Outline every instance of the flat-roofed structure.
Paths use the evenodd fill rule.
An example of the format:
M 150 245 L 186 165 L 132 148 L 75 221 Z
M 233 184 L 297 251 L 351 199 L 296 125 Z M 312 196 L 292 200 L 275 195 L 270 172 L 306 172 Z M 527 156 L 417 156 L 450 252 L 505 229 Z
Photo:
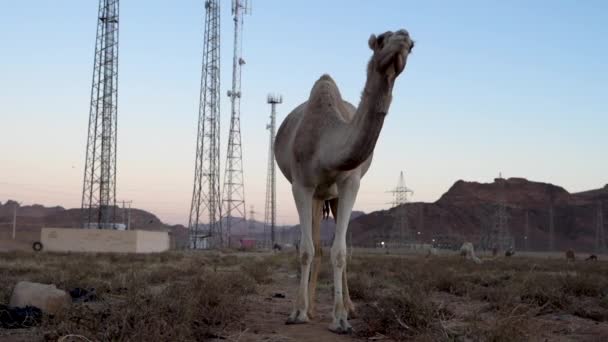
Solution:
M 134 253 L 148 253 L 163 252 L 169 250 L 170 246 L 170 240 L 168 232 L 160 232 L 137 230 L 87 229 L 53 228 L 42 228 L 41 233 L 41 242 L 43 246 L 43 251 L 60 252 L 95 252 Z

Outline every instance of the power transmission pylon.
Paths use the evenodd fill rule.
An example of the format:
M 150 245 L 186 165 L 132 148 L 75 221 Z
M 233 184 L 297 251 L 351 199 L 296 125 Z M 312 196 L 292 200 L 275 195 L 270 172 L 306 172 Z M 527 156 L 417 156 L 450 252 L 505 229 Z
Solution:
M 413 195 L 413 190 L 407 188 L 404 177 L 403 171 L 401 171 L 397 187 L 390 191 L 393 195 L 393 199 L 392 206 L 394 208 L 401 206 L 400 210 L 396 214 L 397 230 L 399 233 L 399 244 L 405 245 L 406 239 L 411 239 L 411 233 L 409 230 L 409 224 L 407 214 L 407 206 L 405 205 L 408 201 L 408 194 Z
M 502 251 L 513 247 L 513 240 L 509 233 L 505 194 L 504 185 L 506 181 L 500 173 L 499 176 L 496 180 L 500 188 L 498 191 L 497 208 L 490 236 L 490 247 L 495 248 Z
M 598 200 L 597 209 L 596 229 L 595 238 L 595 253 L 602 254 L 606 253 L 606 241 L 604 224 L 603 219 L 603 213 L 602 202 Z
M 122 203 L 123 223 L 125 224 L 125 228 L 126 230 L 130 230 L 131 216 L 131 209 L 132 201 L 124 201 L 123 199 Z
M 524 247 L 526 251 L 530 251 L 530 247 L 529 249 L 530 243 L 529 223 L 529 213 L 527 209 L 525 212 L 524 240 L 525 247 L 524 245 Z
M 207 248 L 207 238 L 213 237 L 211 243 L 217 247 L 222 245 L 220 174 L 220 53 L 220 0 L 206 0 L 205 5 L 206 12 L 205 20 L 201 84 L 194 179 L 193 193 L 189 217 L 190 249 Z M 209 224 L 205 227 L 202 221 L 206 214 Z
M 245 62 L 242 56 L 242 44 L 243 16 L 250 11 L 247 0 L 232 0 L 232 12 L 234 23 L 234 49 L 232 79 L 232 89 L 226 92 L 231 101 L 231 117 L 230 124 L 223 191 L 223 199 L 226 229 L 227 246 L 230 247 L 231 241 L 231 232 L 232 226 L 238 223 L 246 221 L 246 212 L 244 188 L 244 181 L 242 159 L 242 149 L 240 121 L 241 77 L 241 69 Z M 238 219 L 233 220 L 234 216 Z
M 249 220 L 249 230 L 252 231 L 255 229 L 255 215 L 256 213 L 252 204 L 250 207 L 250 209 L 248 218 Z
M 94 65 L 86 153 L 82 198 L 82 223 L 84 228 L 114 228 L 116 211 L 116 158 L 117 136 L 117 96 L 118 76 L 119 0 L 100 0 L 98 13 Z
M 267 98 L 267 103 L 271 105 L 270 123 L 266 127 L 269 131 L 269 153 L 268 160 L 267 183 L 266 192 L 265 215 L 265 225 L 264 232 L 270 231 L 270 247 L 273 248 L 275 241 L 276 211 L 276 171 L 274 149 L 274 145 L 276 130 L 276 105 L 282 103 L 282 95 L 277 95 L 269 94 Z

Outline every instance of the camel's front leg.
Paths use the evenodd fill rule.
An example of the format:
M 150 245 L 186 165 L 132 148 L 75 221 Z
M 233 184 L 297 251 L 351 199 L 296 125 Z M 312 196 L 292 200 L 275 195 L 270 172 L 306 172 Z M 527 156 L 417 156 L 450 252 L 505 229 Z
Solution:
M 347 319 L 348 315 L 344 300 L 344 294 L 343 279 L 345 272 L 347 259 L 346 254 L 346 235 L 350 216 L 359 188 L 359 175 L 353 175 L 339 184 L 338 185 L 339 198 L 338 209 L 339 214 L 337 220 L 335 237 L 331 251 L 331 258 L 333 267 L 334 283 L 334 305 L 333 320 L 329 327 L 332 332 L 341 333 L 348 333 L 352 332 L 352 328 Z
M 285 324 L 294 324 L 305 323 L 309 321 L 307 314 L 308 306 L 308 289 L 311 261 L 315 254 L 312 237 L 312 211 L 313 193 L 314 189 L 303 187 L 295 183 L 292 186 L 292 191 L 299 215 L 301 232 L 300 247 L 300 256 L 301 273 L 300 282 L 296 297 L 294 310 L 287 320 Z
M 347 274 L 346 265 L 343 274 L 343 294 L 344 304 L 348 314 L 353 318 L 355 314 L 355 307 L 350 297 L 348 287 Z M 330 201 L 330 208 L 332 213 L 334 217 L 334 220 L 337 224 L 338 212 L 338 207 L 339 199 L 335 198 Z

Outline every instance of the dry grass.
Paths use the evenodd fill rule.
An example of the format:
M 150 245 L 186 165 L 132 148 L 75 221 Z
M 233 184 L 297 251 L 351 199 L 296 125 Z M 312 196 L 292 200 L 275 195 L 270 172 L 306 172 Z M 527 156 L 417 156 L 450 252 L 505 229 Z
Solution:
M 219 336 L 227 336 L 232 332 L 241 330 L 240 322 L 247 310 L 246 299 L 253 294 L 259 281 L 269 282 L 268 274 L 276 261 L 255 260 L 254 264 L 242 263 L 236 255 L 197 253 L 165 253 L 152 255 L 84 254 L 51 254 L 9 253 L 0 255 L 0 303 L 8 303 L 11 290 L 16 282 L 23 280 L 55 284 L 60 288 L 68 290 L 75 287 L 95 288 L 100 300 L 92 303 L 75 304 L 65 311 L 53 317 L 45 317 L 42 328 L 38 331 L 41 336 L 32 336 L 33 341 L 37 339 L 56 340 L 65 335 L 79 335 L 94 341 L 197 341 Z M 268 269 L 263 275 L 254 269 Z M 244 272 L 239 271 L 240 266 Z
M 360 311 L 360 316 L 365 324 L 359 335 L 365 337 L 381 334 L 396 340 L 450 340 L 517 341 L 528 340 L 534 329 L 529 323 L 532 318 L 548 314 L 568 314 L 599 322 L 608 322 L 608 263 L 603 262 L 589 263 L 580 262 L 570 265 L 560 260 L 527 259 L 521 258 L 499 259 L 478 265 L 452 257 L 439 257 L 430 259 L 384 256 L 355 257 L 349 265 L 349 287 L 354 300 L 366 303 Z
M 213 253 L 195 253 L 185 252 L 150 255 L 41 254 L 19 253 L 0 254 L 0 303 L 7 303 L 13 286 L 17 281 L 24 280 L 55 284 L 60 288 L 95 288 L 100 298 L 98 302 L 71 305 L 68 310 L 54 317 L 45 317 L 41 328 L 32 330 L 32 340 L 59 340 L 62 336 L 75 335 L 93 341 L 197 341 L 220 337 L 230 340 L 248 328 L 243 325 L 248 315 L 248 298 L 273 287 L 275 279 L 283 279 L 279 290 L 285 290 L 287 275 L 300 269 L 295 253 L 282 253 L 269 256 L 254 253 L 242 254 L 230 250 Z M 395 341 L 509 341 L 544 340 L 538 336 L 541 324 L 553 316 L 570 317 L 608 328 L 608 262 L 578 262 L 569 264 L 561 260 L 527 259 L 517 257 L 489 260 L 479 265 L 454 257 L 439 257 L 431 258 L 384 255 L 354 256 L 348 267 L 350 293 L 358 308 L 357 339 L 383 335 Z M 319 290 L 331 293 L 332 275 L 328 252 L 324 254 L 320 271 Z M 282 324 L 282 318 L 277 318 L 277 324 Z

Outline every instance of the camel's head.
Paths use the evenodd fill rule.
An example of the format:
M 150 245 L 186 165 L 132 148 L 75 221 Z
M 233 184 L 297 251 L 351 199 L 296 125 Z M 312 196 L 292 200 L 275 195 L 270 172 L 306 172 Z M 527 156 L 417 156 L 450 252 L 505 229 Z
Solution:
M 393 80 L 404 70 L 408 56 L 411 52 L 414 46 L 414 41 L 410 38 L 409 34 L 406 30 L 402 29 L 396 32 L 388 31 L 378 36 L 371 35 L 368 42 L 369 46 L 374 52 L 370 65 L 372 69 L 387 76 Z

